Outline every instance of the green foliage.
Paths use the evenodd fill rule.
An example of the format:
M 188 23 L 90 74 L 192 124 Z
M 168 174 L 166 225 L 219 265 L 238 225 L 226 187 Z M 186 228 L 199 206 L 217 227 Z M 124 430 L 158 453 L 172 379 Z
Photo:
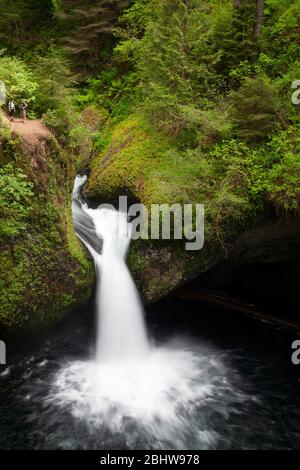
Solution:
M 98 75 L 88 80 L 86 85 L 77 96 L 77 102 L 81 108 L 91 105 L 99 109 L 106 110 L 107 115 L 102 122 L 105 123 L 108 119 L 109 115 L 117 122 L 128 115 L 133 109 L 135 102 L 135 93 L 132 91 L 137 81 L 136 72 L 129 72 L 126 76 L 122 75 L 117 67 L 114 66 L 106 70 L 105 70 Z
M 14 238 L 24 231 L 28 228 L 28 217 L 32 208 L 31 204 L 33 195 L 33 184 L 29 182 L 25 174 L 18 168 L 15 169 L 10 163 L 0 168 L 0 237 L 9 238 Z
M 261 180 L 264 181 L 264 187 L 267 200 L 272 202 L 278 214 L 285 215 L 290 212 L 296 214 L 299 207 L 300 181 L 300 163 L 299 152 L 300 148 L 299 125 L 291 126 L 288 130 L 279 132 L 278 134 L 273 136 L 271 140 L 265 148 L 261 152 L 261 158 L 264 163 L 264 167 L 261 172 Z M 253 187 L 257 184 L 253 177 Z
M 282 131 L 274 134 L 271 140 L 265 145 L 258 148 L 253 148 L 249 147 L 243 143 L 235 140 L 225 141 L 218 145 L 209 153 L 215 162 L 215 169 L 213 173 L 222 175 L 229 170 L 232 165 L 235 170 L 233 174 L 241 191 L 248 187 L 249 195 L 249 200 L 254 211 L 261 211 L 265 205 L 271 202 L 279 214 L 293 213 L 297 210 L 300 187 L 299 168 L 299 138 L 294 138 L 299 132 L 298 128 L 294 127 L 286 131 Z M 242 173 L 244 177 L 241 181 L 239 178 Z
M 38 56 L 28 65 L 23 61 L 14 57 L 4 56 L 0 57 L 0 75 L 6 86 L 8 99 L 11 95 L 17 105 L 22 98 L 29 104 L 28 114 L 30 118 L 40 117 L 45 114 L 44 120 L 54 131 L 58 137 L 63 137 L 64 141 L 67 145 L 70 133 L 76 119 L 75 101 L 74 96 L 75 92 L 73 86 L 75 81 L 66 61 L 60 49 L 52 47 L 48 50 L 48 54 L 42 57 Z
M 66 0 L 62 0 L 62 11 L 59 16 L 64 33 L 64 41 L 65 49 L 70 55 L 74 63 L 79 66 L 82 74 L 94 72 L 102 64 L 108 62 L 114 40 L 113 31 L 117 24 L 118 18 L 123 9 L 128 5 L 129 0 L 119 0 L 115 2 L 104 0 Z
M 221 50 L 222 54 L 218 63 L 218 71 L 228 76 L 231 70 L 240 66 L 240 63 L 246 61 L 251 63 L 257 58 L 257 49 L 254 36 L 254 31 L 255 27 L 257 2 L 256 0 L 242 0 L 239 6 L 234 8 L 233 9 L 230 21 L 223 30 L 216 38 L 215 45 L 216 50 Z
M 62 0 L 52 0 L 52 3 L 53 9 L 55 13 L 59 13 L 62 9 Z
M 191 107 L 198 99 L 200 93 L 207 88 L 207 84 L 211 74 L 210 66 L 213 60 L 205 51 L 207 46 L 208 11 L 209 7 L 208 2 L 197 0 L 187 2 L 180 0 L 166 0 L 157 5 L 155 19 L 147 26 L 145 34 L 140 42 L 137 62 L 146 105 L 154 120 L 169 133 L 175 136 L 179 134 L 185 124 L 184 110 L 187 105 Z
M 47 126 L 51 129 L 63 145 L 75 148 L 79 139 L 84 139 L 89 135 L 87 128 L 85 137 L 80 131 L 80 117 L 76 107 L 76 89 L 75 91 L 76 79 L 70 69 L 69 64 L 66 60 L 63 51 L 59 48 L 52 46 L 48 51 L 47 55 L 35 59 L 32 65 L 36 79 L 39 85 L 36 94 L 36 104 L 34 109 L 39 116 L 43 115 L 43 120 Z
M 286 52 L 285 48 L 288 47 L 289 64 L 284 63 L 285 72 L 293 67 L 293 55 L 298 49 L 294 26 L 297 22 L 297 12 L 298 0 L 293 1 L 291 5 L 278 1 L 266 1 L 263 28 L 258 42 L 255 35 L 257 0 L 241 0 L 234 9 L 232 0 L 189 1 L 169 0 L 145 2 L 141 0 L 135 2 L 121 17 L 121 26 L 117 34 L 122 39 L 115 49 L 116 59 L 134 65 L 140 85 L 143 108 L 157 125 L 159 129 L 165 130 L 168 134 L 180 139 L 183 132 L 188 129 L 186 141 L 190 139 L 193 146 L 199 126 L 199 113 L 216 107 L 216 117 L 220 108 L 219 98 L 239 89 L 247 79 L 256 78 L 258 88 L 260 82 L 264 82 L 259 91 L 263 98 L 270 123 L 267 127 L 267 135 L 272 129 L 271 123 L 274 112 L 271 108 L 267 94 L 277 92 L 274 107 L 282 108 L 278 114 L 282 125 L 286 125 L 284 114 L 296 114 L 290 105 L 290 80 L 295 78 L 298 68 L 290 72 L 285 81 L 283 77 L 276 82 L 274 78 L 274 72 L 278 73 L 278 64 L 285 60 Z M 277 86 L 267 92 L 271 78 Z M 262 117 L 258 111 L 256 120 Z M 279 40 L 280 47 L 276 47 Z
M 233 122 L 236 135 L 248 143 L 257 143 L 266 139 L 275 127 L 276 113 L 276 97 L 273 89 L 258 79 L 247 78 L 239 90 L 232 93 L 233 108 Z
M 148 24 L 156 17 L 156 11 L 159 5 L 158 0 L 137 0 L 131 4 L 130 8 L 126 9 L 121 16 L 120 23 L 125 24 L 125 28 L 127 28 L 127 37 L 142 37 Z M 125 30 L 121 33 L 126 37 Z
M 263 45 L 268 55 L 272 60 L 270 70 L 273 75 L 284 75 L 292 64 L 299 58 L 300 46 L 299 32 L 300 14 L 300 0 L 295 0 L 288 2 L 281 0 L 266 0 L 266 9 L 265 13 L 266 19 L 263 34 Z
M 147 27 L 157 15 L 157 10 L 159 6 L 159 0 L 137 0 L 131 4 L 130 8 L 126 9 L 120 18 L 120 27 L 116 29 L 116 35 L 119 40 L 114 49 L 115 56 L 118 61 L 122 63 L 133 64 L 137 58 L 139 48 L 140 44 L 140 40 L 143 36 Z
M 206 206 L 207 239 L 217 238 L 222 246 L 254 217 L 273 206 L 279 214 L 294 213 L 299 204 L 297 179 L 299 145 L 297 141 L 299 117 L 299 109 L 291 103 L 291 85 L 294 80 L 300 79 L 300 71 L 297 59 L 298 40 L 296 27 L 299 1 L 266 0 L 260 35 L 255 34 L 257 23 L 257 0 L 243 0 L 236 2 L 229 0 L 192 1 L 176 0 L 137 0 L 123 13 L 117 33 L 118 43 L 114 50 L 114 67 L 105 69 L 88 86 L 89 100 L 97 102 L 98 98 L 110 113 L 106 131 L 98 135 L 100 157 L 95 155 L 91 165 L 92 171 L 87 193 L 94 197 L 113 197 L 125 188 L 138 199 L 147 202 L 204 202 Z M 119 114 L 123 121 L 113 120 L 119 110 L 119 91 L 128 97 L 131 87 L 134 98 L 133 105 L 140 113 L 137 121 L 126 112 Z M 110 161 L 103 170 L 102 159 Z M 132 82 L 128 81 L 128 76 L 134 76 Z
M 3 56 L 0 55 L 0 74 L 1 80 L 5 83 L 8 97 L 11 96 L 17 101 L 23 99 L 30 103 L 35 103 L 38 85 L 32 72 L 25 62 L 15 57 Z
M 0 278 L 0 324 L 12 329 L 46 325 L 60 318 L 80 303 L 88 300 L 94 276 L 92 263 L 86 256 L 74 233 L 70 207 L 70 198 L 75 172 L 73 154 L 68 154 L 58 145 L 55 138 L 44 141 L 46 154 L 36 156 L 36 147 L 24 146 L 13 140 L 5 143 L 11 147 L 12 162 L 0 168 L 0 240 L 1 246 L 0 261 L 1 265 Z M 33 162 L 38 162 L 40 167 L 33 166 Z
M 53 15 L 53 4 L 52 0 L 16 0 L 10 1 L 4 0 L 0 0 L 0 41 L 1 47 L 5 48 L 10 54 L 14 53 L 31 55 L 35 46 L 39 46 L 41 42 L 49 40 L 55 31 L 55 25 Z
M 1 233 L 4 243 L 14 241 L 17 264 L 6 249 L 2 255 L 3 264 L 11 274 L 9 294 L 3 300 L 2 318 L 11 308 L 11 302 L 19 305 L 26 286 L 32 286 L 32 302 L 28 301 L 29 311 L 44 311 L 38 297 L 43 281 L 43 258 L 56 276 L 66 242 L 70 255 L 65 273 L 77 283 L 77 263 L 86 270 L 85 259 L 73 234 L 69 204 L 57 206 L 65 182 L 71 176 L 63 171 L 63 167 L 72 174 L 73 162 L 66 157 L 66 150 L 86 162 L 93 155 L 87 193 L 92 198 L 113 198 L 124 192 L 146 204 L 184 202 L 204 203 L 206 208 L 206 239 L 214 248 L 220 243 L 225 251 L 229 242 L 257 216 L 276 212 L 281 217 L 299 212 L 299 139 L 300 119 L 299 108 L 291 103 L 292 82 L 300 79 L 300 0 L 265 0 L 260 34 L 256 35 L 258 0 L 139 0 L 114 2 L 103 0 L 16 0 L 12 2 L 0 0 L 0 77 L 15 100 L 27 99 L 31 116 L 43 118 L 65 149 L 52 155 L 63 166 L 52 171 L 62 179 L 48 175 L 49 190 L 32 200 L 32 189 L 22 172 L 6 165 L 0 173 Z M 70 289 L 60 296 L 58 284 L 53 280 L 54 311 L 75 301 Z M 10 149 L 11 139 L 3 126 L 1 133 L 3 142 L 2 161 L 17 157 Z M 65 229 L 61 231 L 61 214 L 64 214 Z M 133 264 L 138 265 L 140 257 L 132 256 Z M 37 275 L 31 275 L 31 259 Z M 7 280 L 0 287 L 6 290 Z M 58 247 L 56 256 L 52 246 Z M 35 242 L 32 250 L 31 235 Z
M 73 73 L 70 70 L 69 65 L 60 49 L 53 47 L 51 47 L 48 51 L 47 55 L 37 57 L 35 60 L 33 65 L 35 77 L 38 83 L 38 88 L 36 92 L 36 98 L 39 108 L 39 113 L 42 114 L 49 110 L 59 109 L 64 108 L 65 110 L 72 109 L 74 100 L 74 89 L 75 81 Z
M 266 189 L 269 194 L 269 198 L 273 203 L 279 214 L 286 214 L 288 211 L 298 213 L 300 186 L 300 159 L 292 153 L 286 153 L 283 157 L 280 163 L 273 166 L 270 170 L 266 184 Z

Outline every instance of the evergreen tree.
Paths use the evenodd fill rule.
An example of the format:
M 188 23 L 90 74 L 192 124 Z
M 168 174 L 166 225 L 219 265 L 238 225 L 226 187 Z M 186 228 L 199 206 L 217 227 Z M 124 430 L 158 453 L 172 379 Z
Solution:
M 267 86 L 259 79 L 247 79 L 238 92 L 233 92 L 233 103 L 234 107 L 233 116 L 233 121 L 236 135 L 241 139 L 251 144 L 259 142 L 267 138 L 274 128 L 276 120 L 276 99 L 273 94 L 272 89 Z
M 36 60 L 33 67 L 35 75 L 39 85 L 36 95 L 39 106 L 38 110 L 39 114 L 46 112 L 48 110 L 62 108 L 71 111 L 72 107 L 72 103 L 74 96 L 74 91 L 75 79 L 70 70 L 69 64 L 65 59 L 63 53 L 58 48 L 52 47 L 49 50 L 47 55 L 39 57 Z
M 214 46 L 216 50 L 222 51 L 221 59 L 218 64 L 217 71 L 223 75 L 228 77 L 231 71 L 240 65 L 241 62 L 246 62 L 253 63 L 257 57 L 258 53 L 257 48 L 257 44 L 255 38 L 255 31 L 257 24 L 257 0 L 235 0 L 233 4 L 233 10 L 231 22 L 221 35 L 217 38 L 214 38 Z
M 256 40 L 258 41 L 260 36 L 262 24 L 263 19 L 264 7 L 265 0 L 257 0 L 257 9 L 256 20 L 255 31 L 254 35 Z
M 114 29 L 116 26 L 120 15 L 124 8 L 129 4 L 129 0 L 62 0 L 62 11 L 58 13 L 64 33 L 64 44 L 66 49 L 71 55 L 74 62 L 79 68 L 88 71 L 93 71 L 99 68 L 99 65 L 104 62 L 106 58 L 112 51 L 112 44 L 114 44 Z
M 209 7 L 208 2 L 201 0 L 164 0 L 157 4 L 156 16 L 146 29 L 145 36 L 141 41 L 138 53 L 138 68 L 141 79 L 142 92 L 146 99 L 145 104 L 158 120 L 162 118 L 165 122 L 165 127 L 169 128 L 173 134 L 177 134 L 184 125 L 187 118 L 193 114 L 193 108 L 199 100 L 204 90 L 208 91 L 213 59 L 209 54 L 207 43 L 207 36 L 209 21 Z
M 13 53 L 21 50 L 28 46 L 32 49 L 32 46 L 38 44 L 41 39 L 41 35 L 47 30 L 50 36 L 55 30 L 55 22 L 53 14 L 53 5 L 52 0 L 0 0 L 0 48 L 2 47 Z

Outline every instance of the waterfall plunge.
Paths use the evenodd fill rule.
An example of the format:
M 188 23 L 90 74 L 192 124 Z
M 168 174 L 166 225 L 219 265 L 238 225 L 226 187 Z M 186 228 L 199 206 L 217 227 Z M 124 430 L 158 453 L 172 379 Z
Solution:
M 143 311 L 137 291 L 125 263 L 126 254 L 130 241 L 130 229 L 126 215 L 108 208 L 90 209 L 80 200 L 80 189 L 87 177 L 76 177 L 73 197 L 73 216 L 76 233 L 92 254 L 97 269 L 97 311 L 99 316 L 96 357 L 65 362 L 56 375 L 48 400 L 64 410 L 69 410 L 73 417 L 87 424 L 89 429 L 101 434 L 104 446 L 108 437 L 114 435 L 114 449 L 122 439 L 126 448 L 183 449 L 200 449 L 214 447 L 217 436 L 205 419 L 206 407 L 218 406 L 219 412 L 226 414 L 234 391 L 219 351 L 206 345 L 195 345 L 191 339 L 174 339 L 162 345 L 149 345 L 143 319 Z M 241 394 L 237 394 L 242 404 L 246 398 Z
M 96 355 L 97 361 L 124 361 L 144 358 L 149 348 L 146 330 L 143 317 L 144 313 L 140 298 L 125 261 L 131 238 L 131 226 L 127 221 L 127 214 L 102 206 L 96 209 L 89 208 L 80 201 L 80 189 L 86 180 L 85 176 L 76 178 L 73 194 L 73 213 L 75 229 L 77 234 L 85 244 L 93 257 L 97 273 L 96 302 L 98 325 Z M 102 249 L 99 254 L 99 240 L 103 241 Z

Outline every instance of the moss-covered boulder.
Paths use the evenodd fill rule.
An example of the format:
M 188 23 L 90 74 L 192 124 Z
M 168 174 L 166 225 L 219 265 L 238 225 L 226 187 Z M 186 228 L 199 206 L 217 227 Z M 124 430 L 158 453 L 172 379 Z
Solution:
M 132 116 L 114 128 L 114 132 L 108 136 L 108 143 L 101 153 L 93 158 L 90 163 L 91 172 L 85 192 L 90 199 L 116 199 L 121 193 L 131 195 L 134 199 L 149 203 L 152 195 L 151 187 L 149 189 L 149 181 L 153 169 L 157 165 L 165 147 L 162 140 L 158 140 L 153 137 L 138 116 Z
M 0 215 L 1 219 L 0 238 L 1 249 L 0 256 L 0 326 L 9 329 L 23 329 L 50 324 L 89 299 L 94 280 L 93 264 L 88 258 L 74 232 L 71 211 L 71 195 L 78 162 L 75 157 L 60 147 L 53 135 L 39 122 L 32 132 L 27 127 L 10 126 L 3 119 L 0 128 Z
M 84 191 L 87 198 L 96 202 L 115 202 L 120 195 L 128 195 L 131 201 L 140 201 L 150 209 L 151 204 L 196 203 L 205 205 L 205 247 L 199 251 L 185 251 L 184 241 L 138 240 L 132 243 L 129 255 L 129 264 L 144 300 L 150 302 L 158 299 L 188 280 L 201 273 L 206 271 L 225 258 L 234 257 L 236 263 L 243 259 L 251 263 L 251 256 L 245 257 L 245 253 L 262 256 L 274 261 L 300 256 L 300 227 L 298 215 L 297 184 L 285 184 L 284 178 L 276 179 L 274 175 L 283 174 L 282 168 L 287 168 L 284 162 L 287 152 L 282 146 L 282 155 L 273 156 L 271 147 L 261 154 L 242 143 L 231 141 L 215 147 L 212 151 L 199 148 L 181 150 L 180 145 L 154 129 L 139 115 L 133 115 L 122 122 L 103 130 L 106 144 L 99 154 L 90 161 L 90 175 Z M 278 196 L 279 188 L 281 199 L 289 202 L 291 210 L 284 212 L 285 208 Z M 292 170 L 288 172 L 290 182 L 293 172 L 298 171 L 294 163 Z M 281 189 L 287 185 L 289 193 Z M 269 203 L 273 197 L 277 204 Z M 274 160 L 278 162 L 278 166 L 274 165 Z

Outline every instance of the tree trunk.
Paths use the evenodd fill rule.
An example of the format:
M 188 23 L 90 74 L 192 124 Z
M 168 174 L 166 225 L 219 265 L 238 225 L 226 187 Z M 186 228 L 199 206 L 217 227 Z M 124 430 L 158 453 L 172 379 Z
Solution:
M 256 20 L 255 31 L 254 36 L 257 41 L 259 39 L 262 25 L 264 9 L 264 0 L 258 0 L 257 3 L 257 9 Z
M 241 6 L 243 0 L 233 0 L 233 5 L 234 9 L 239 9 Z

